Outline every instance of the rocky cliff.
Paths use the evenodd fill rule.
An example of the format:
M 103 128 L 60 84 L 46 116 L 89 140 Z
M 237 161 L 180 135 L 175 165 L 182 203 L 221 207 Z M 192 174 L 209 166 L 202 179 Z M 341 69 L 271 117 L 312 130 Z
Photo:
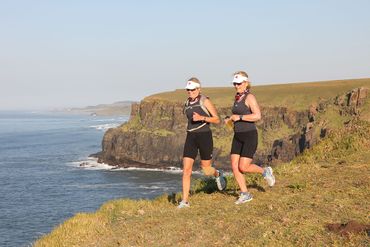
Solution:
M 123 167 L 133 166 L 148 167 L 181 167 L 182 154 L 186 133 L 186 119 L 183 113 L 183 103 L 169 100 L 149 97 L 138 103 L 132 105 L 130 120 L 118 128 L 110 129 L 105 133 L 102 143 L 102 150 L 99 154 L 99 162 L 102 162 Z M 278 106 L 272 107 L 259 101 L 263 119 L 257 123 L 259 134 L 259 146 L 255 159 L 257 163 L 288 161 L 316 143 L 319 139 L 324 137 L 330 130 L 359 115 L 363 106 L 368 102 L 368 88 L 361 87 L 328 99 L 320 98 L 300 111 L 288 106 Z M 229 169 L 229 151 L 233 132 L 221 124 L 212 128 L 215 143 L 214 158 L 217 166 Z M 230 114 L 230 107 L 216 106 L 221 118 Z

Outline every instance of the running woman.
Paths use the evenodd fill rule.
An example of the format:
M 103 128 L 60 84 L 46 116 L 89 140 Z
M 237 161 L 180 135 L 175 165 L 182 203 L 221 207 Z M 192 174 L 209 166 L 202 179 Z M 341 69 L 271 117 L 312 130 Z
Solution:
M 233 173 L 241 192 L 236 204 L 241 204 L 252 200 L 254 198 L 247 190 L 246 182 L 243 173 L 260 173 L 267 182 L 270 187 L 275 184 L 275 179 L 272 168 L 270 167 L 263 168 L 253 163 L 253 157 L 257 149 L 258 137 L 257 129 L 255 125 L 255 122 L 261 119 L 261 113 L 256 98 L 250 91 L 251 85 L 246 72 L 242 71 L 234 72 L 233 84 L 236 91 L 235 100 L 232 109 L 233 116 L 225 118 L 225 123 L 232 121 L 234 124 L 234 135 L 231 150 L 231 164 Z
M 184 106 L 184 113 L 188 120 L 186 141 L 185 142 L 183 154 L 183 172 L 182 183 L 183 189 L 182 200 L 178 206 L 178 208 L 183 208 L 190 207 L 189 196 L 191 177 L 193 164 L 199 150 L 201 161 L 201 165 L 204 175 L 209 176 L 215 176 L 217 186 L 219 190 L 225 189 L 226 181 L 221 170 L 217 170 L 211 165 L 212 163 L 213 141 L 212 134 L 210 127 L 210 123 L 218 124 L 220 121 L 216 109 L 208 97 L 201 94 L 201 85 L 199 79 L 193 77 L 188 80 L 185 88 L 188 94 L 188 98 Z

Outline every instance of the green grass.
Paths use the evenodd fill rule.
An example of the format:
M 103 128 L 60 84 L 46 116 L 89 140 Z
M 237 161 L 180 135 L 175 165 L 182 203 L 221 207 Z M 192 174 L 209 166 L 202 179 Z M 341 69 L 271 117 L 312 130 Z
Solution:
M 316 102 L 320 99 L 328 99 L 344 93 L 354 88 L 364 86 L 370 88 L 370 78 L 366 78 L 364 79 L 340 80 L 316 82 L 298 83 L 294 83 L 273 85 L 253 86 L 252 90 L 261 106 L 272 107 L 280 106 L 287 107 L 293 110 L 306 110 L 311 104 Z M 231 84 L 225 83 L 231 87 L 208 88 L 206 87 L 202 88 L 202 92 L 209 97 L 217 107 L 230 107 L 232 104 L 235 91 Z M 187 92 L 183 89 L 178 89 L 174 91 L 155 94 L 145 98 L 144 100 L 163 100 L 173 102 L 184 102 L 187 97 Z
M 206 179 L 193 181 L 190 209 L 177 210 L 176 204 L 180 199 L 180 194 L 164 195 L 152 200 L 116 200 L 105 203 L 97 212 L 88 214 L 78 214 L 57 227 L 53 231 L 36 242 L 34 246 L 185 246 L 370 246 L 369 237 L 364 234 L 351 235 L 347 237 L 342 237 L 326 230 L 325 225 L 329 223 L 345 223 L 352 219 L 369 225 L 370 201 L 365 198 L 370 198 L 370 141 L 368 137 L 370 130 L 370 123 L 362 121 L 355 121 L 350 125 L 330 133 L 328 137 L 293 161 L 276 167 L 274 171 L 277 180 L 276 187 L 268 188 L 262 178 L 256 175 L 246 175 L 249 190 L 254 196 L 254 200 L 247 204 L 234 205 L 238 189 L 232 176 L 228 176 L 228 183 L 226 192 L 216 192 L 214 180 Z
M 264 132 L 262 128 L 258 128 L 259 137 L 258 141 L 258 149 L 261 150 L 270 150 L 273 142 L 276 140 L 283 138 L 287 138 L 287 137 L 300 131 L 301 130 L 296 130 L 292 128 L 289 128 L 280 118 L 279 122 L 281 122 L 272 128 L 274 129 L 266 129 Z
M 160 136 L 171 136 L 175 135 L 175 133 L 169 130 L 165 129 L 149 129 L 141 123 L 138 115 L 137 115 L 131 119 L 127 122 L 120 126 L 118 130 L 120 131 L 127 132 L 134 131 L 138 131 L 138 130 L 142 133 L 149 133 L 153 135 Z

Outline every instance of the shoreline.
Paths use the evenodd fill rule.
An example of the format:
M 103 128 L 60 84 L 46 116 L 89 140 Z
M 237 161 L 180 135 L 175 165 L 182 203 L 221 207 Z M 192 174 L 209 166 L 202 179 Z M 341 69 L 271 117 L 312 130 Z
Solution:
M 170 166 L 159 166 L 139 163 L 127 164 L 112 165 L 110 164 L 99 162 L 99 158 L 95 156 L 90 155 L 87 159 L 87 160 L 76 161 L 70 163 L 77 167 L 82 168 L 94 170 L 100 170 L 123 171 L 137 170 L 146 171 L 158 171 L 165 172 L 178 173 L 182 173 L 182 169 L 180 167 Z M 197 171 L 194 172 L 197 173 Z

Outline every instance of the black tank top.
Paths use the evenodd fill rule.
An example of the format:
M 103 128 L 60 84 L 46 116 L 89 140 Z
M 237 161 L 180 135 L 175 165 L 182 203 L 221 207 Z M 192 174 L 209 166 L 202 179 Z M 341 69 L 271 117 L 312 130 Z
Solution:
M 249 94 L 249 92 L 245 92 L 238 100 L 236 99 L 233 105 L 232 109 L 232 113 L 238 115 L 247 115 L 252 113 L 250 108 L 246 106 L 245 102 L 248 94 Z M 256 127 L 254 122 L 244 121 L 239 121 L 241 120 L 234 122 L 234 132 L 247 132 L 249 131 L 256 130 Z
M 194 132 L 203 132 L 210 131 L 209 123 L 208 122 L 200 121 L 194 121 L 192 120 L 194 111 L 202 116 L 203 116 L 207 117 L 208 115 L 202 108 L 200 104 L 201 97 L 206 97 L 204 96 L 199 95 L 196 99 L 197 100 L 191 101 L 189 100 L 187 105 L 185 106 L 185 110 L 184 110 L 187 117 L 188 121 L 187 131 Z

